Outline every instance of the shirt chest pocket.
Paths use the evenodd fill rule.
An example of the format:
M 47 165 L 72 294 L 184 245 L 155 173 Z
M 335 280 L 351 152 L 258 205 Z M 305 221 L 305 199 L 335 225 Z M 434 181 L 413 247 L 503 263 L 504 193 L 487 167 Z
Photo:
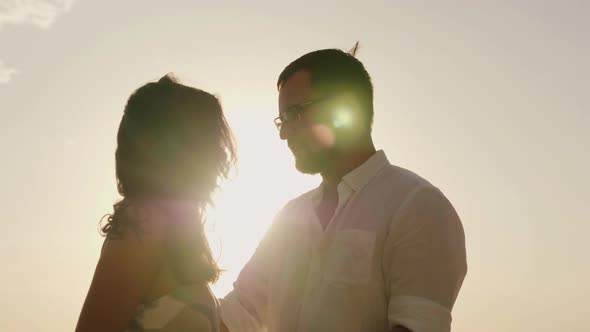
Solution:
M 343 286 L 364 284 L 369 281 L 371 274 L 371 266 L 375 247 L 376 235 L 374 232 L 359 230 L 342 230 L 335 233 L 326 255 L 324 275 L 324 280 L 331 283 L 340 284 Z

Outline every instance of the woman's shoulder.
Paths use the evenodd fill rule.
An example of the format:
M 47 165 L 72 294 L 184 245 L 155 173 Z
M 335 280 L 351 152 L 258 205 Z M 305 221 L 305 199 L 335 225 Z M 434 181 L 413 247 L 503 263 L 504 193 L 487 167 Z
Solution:
M 137 203 L 124 206 L 117 216 L 116 227 L 111 227 L 105 234 L 105 246 L 109 243 L 127 243 L 148 244 L 161 241 L 164 238 L 169 222 L 167 222 L 168 216 L 160 209 L 152 205 L 143 203 Z M 112 220 L 111 224 L 116 225 Z
M 105 234 L 105 238 L 101 252 L 101 258 L 112 257 L 116 256 L 123 261 L 133 261 L 137 263 L 144 261 L 160 262 L 163 258 L 164 252 L 164 243 L 166 239 L 167 228 L 165 217 L 156 210 L 141 206 L 129 206 L 121 213 L 125 214 L 121 218 L 116 228 L 112 228 Z

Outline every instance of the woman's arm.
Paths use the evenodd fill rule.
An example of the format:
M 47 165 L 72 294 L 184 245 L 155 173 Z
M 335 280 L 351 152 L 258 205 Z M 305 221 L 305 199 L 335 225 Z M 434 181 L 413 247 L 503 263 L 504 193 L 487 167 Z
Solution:
M 91 285 L 79 317 L 76 332 L 113 331 L 124 331 L 128 326 L 146 293 L 152 285 L 163 260 L 162 229 L 154 222 L 145 222 L 137 232 L 129 230 L 115 239 L 106 239 Z

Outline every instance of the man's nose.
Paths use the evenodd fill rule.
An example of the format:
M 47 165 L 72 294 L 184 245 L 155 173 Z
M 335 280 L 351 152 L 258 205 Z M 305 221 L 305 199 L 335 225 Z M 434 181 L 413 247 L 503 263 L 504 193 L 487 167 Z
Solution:
M 280 132 L 279 132 L 281 141 L 282 140 L 287 140 L 292 134 L 292 130 L 293 130 L 291 125 L 286 123 L 282 125 L 281 124 Z

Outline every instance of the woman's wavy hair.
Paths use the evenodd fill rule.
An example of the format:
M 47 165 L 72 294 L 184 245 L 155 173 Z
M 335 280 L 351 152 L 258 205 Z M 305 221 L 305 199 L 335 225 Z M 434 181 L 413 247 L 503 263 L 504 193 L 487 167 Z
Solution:
M 156 82 L 148 83 L 136 90 L 127 101 L 117 135 L 116 164 L 116 173 L 118 192 L 124 198 L 115 204 L 113 213 L 107 215 L 106 223 L 101 228 L 103 234 L 110 238 L 120 236 L 126 229 L 138 227 L 127 208 L 136 202 L 158 198 L 192 200 L 198 209 L 198 237 L 189 239 L 190 243 L 180 243 L 174 246 L 172 261 L 176 271 L 182 276 L 184 270 L 191 269 L 198 271 L 200 280 L 209 282 L 214 281 L 219 277 L 219 270 L 210 250 L 204 231 L 204 209 L 208 204 L 212 204 L 211 197 L 217 186 L 218 178 L 226 178 L 236 159 L 236 149 L 232 133 L 224 116 L 219 100 L 213 95 L 204 91 L 178 83 L 172 75 L 168 74 Z

